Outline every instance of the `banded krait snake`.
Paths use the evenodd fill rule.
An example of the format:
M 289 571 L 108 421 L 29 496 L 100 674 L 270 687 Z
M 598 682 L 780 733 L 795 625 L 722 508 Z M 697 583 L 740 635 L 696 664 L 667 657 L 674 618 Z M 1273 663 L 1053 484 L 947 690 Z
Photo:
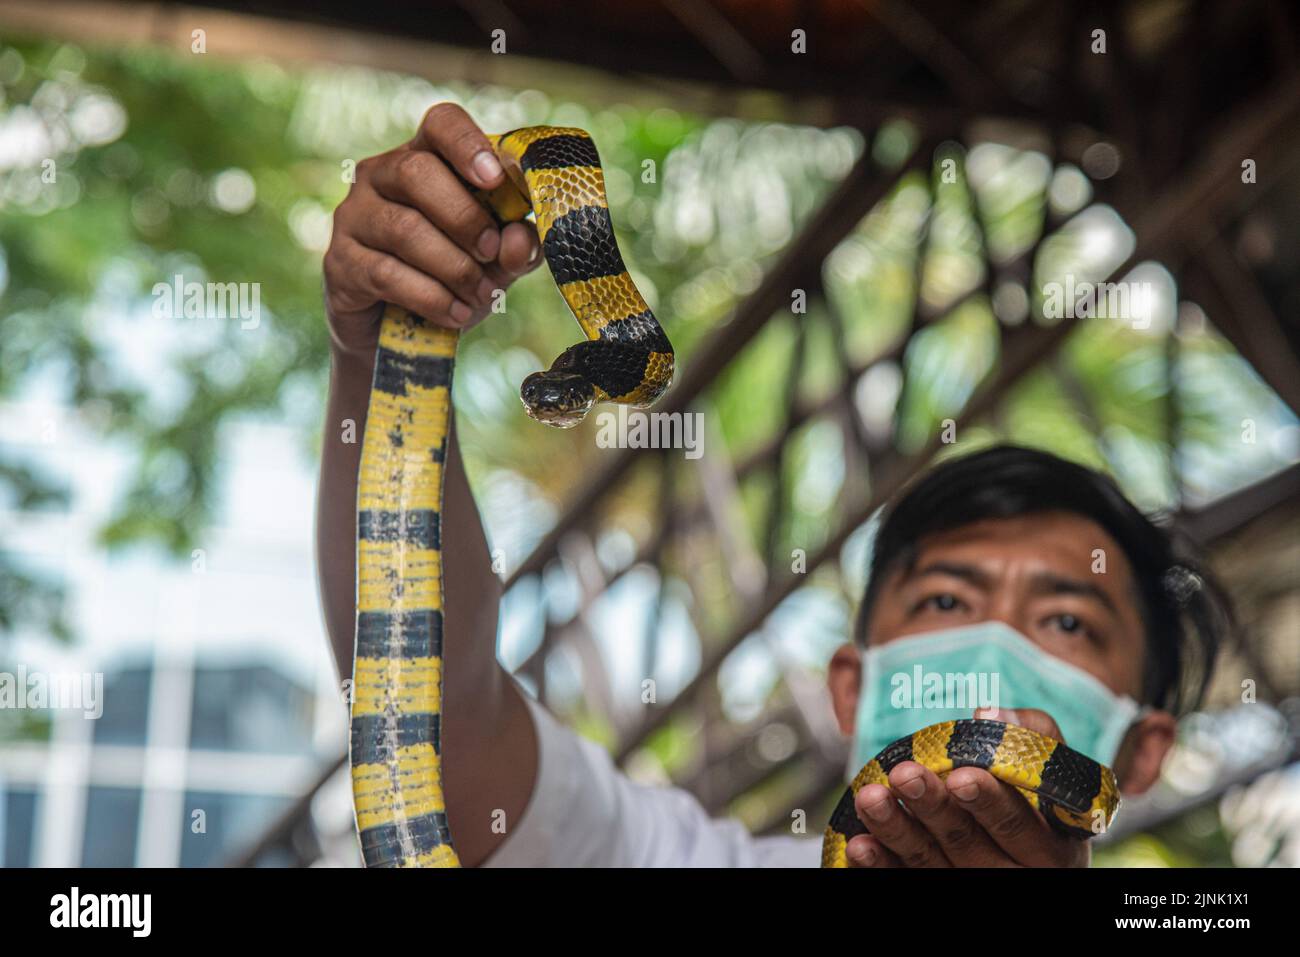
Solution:
M 383 314 L 358 479 L 357 528 L 357 614 L 351 710 L 350 756 L 356 821 L 366 866 L 459 866 L 447 823 L 440 766 L 443 624 L 441 525 L 443 470 L 451 421 L 451 382 L 459 334 L 389 305 Z M 548 371 L 529 375 L 520 389 L 529 416 L 560 428 L 578 424 L 595 402 L 609 400 L 640 408 L 652 404 L 669 385 L 675 364 L 672 347 L 628 273 L 614 239 L 599 156 L 589 135 L 580 129 L 537 126 L 489 137 L 508 176 L 494 191 L 471 190 L 500 225 L 534 215 L 544 257 L 561 294 L 588 339 L 562 352 Z

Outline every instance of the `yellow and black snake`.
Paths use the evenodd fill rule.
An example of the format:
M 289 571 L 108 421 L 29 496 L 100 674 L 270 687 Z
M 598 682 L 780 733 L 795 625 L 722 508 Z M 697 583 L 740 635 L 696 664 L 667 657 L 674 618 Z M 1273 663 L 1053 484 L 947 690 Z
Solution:
M 889 786 L 888 773 L 902 761 L 915 761 L 941 777 L 960 767 L 980 767 L 1005 783 L 1015 786 L 1055 829 L 1083 840 L 1105 831 L 1121 802 L 1114 772 L 1062 743 L 1019 726 L 984 719 L 969 719 L 933 724 L 889 745 L 859 771 L 840 799 L 823 834 L 822 867 L 847 867 L 846 846 L 851 837 L 868 832 L 855 812 L 854 799 L 861 787 L 873 783 Z
M 459 866 L 447 824 L 440 766 L 443 624 L 441 524 L 444 461 L 451 420 L 451 384 L 458 334 L 389 305 L 383 315 L 358 480 L 357 527 L 357 615 L 351 713 L 350 758 L 356 819 L 364 862 L 369 867 Z M 535 126 L 489 137 L 508 176 L 494 191 L 472 191 L 500 225 L 534 215 L 543 253 L 555 283 L 588 339 L 562 352 L 548 371 L 529 375 L 520 389 L 528 415 L 559 428 L 577 425 L 596 401 L 613 401 L 641 408 L 652 404 L 670 384 L 674 365 L 673 348 L 625 268 L 611 225 L 601 164 L 591 137 L 581 129 Z

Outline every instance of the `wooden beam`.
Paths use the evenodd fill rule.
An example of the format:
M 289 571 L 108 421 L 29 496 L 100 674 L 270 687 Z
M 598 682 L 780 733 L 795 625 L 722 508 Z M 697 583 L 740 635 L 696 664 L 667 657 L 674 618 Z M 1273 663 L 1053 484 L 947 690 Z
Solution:
M 1195 292 L 1215 325 L 1264 380 L 1293 411 L 1300 415 L 1300 359 L 1295 354 L 1279 320 L 1251 272 L 1241 264 L 1217 232 L 1197 254 L 1194 263 L 1204 269 L 1208 282 L 1194 277 L 1188 285 L 1189 292 Z
M 1283 503 L 1300 499 L 1300 464 L 1295 464 L 1251 485 L 1222 497 L 1201 508 L 1176 514 L 1175 523 L 1203 547 L 1209 546 L 1262 516 Z
M 727 70 L 734 79 L 746 83 L 759 82 L 766 71 L 763 59 L 744 35 L 738 30 L 707 0 L 659 0 L 669 11 Z

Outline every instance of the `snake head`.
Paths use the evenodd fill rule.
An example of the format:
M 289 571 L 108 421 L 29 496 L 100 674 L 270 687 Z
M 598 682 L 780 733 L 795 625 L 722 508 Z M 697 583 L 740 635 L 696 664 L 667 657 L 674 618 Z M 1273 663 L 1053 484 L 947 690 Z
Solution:
M 548 371 L 530 374 L 521 385 L 520 394 L 527 414 L 536 420 L 557 428 L 570 428 L 581 422 L 595 402 L 595 387 L 582 375 L 566 372 Z

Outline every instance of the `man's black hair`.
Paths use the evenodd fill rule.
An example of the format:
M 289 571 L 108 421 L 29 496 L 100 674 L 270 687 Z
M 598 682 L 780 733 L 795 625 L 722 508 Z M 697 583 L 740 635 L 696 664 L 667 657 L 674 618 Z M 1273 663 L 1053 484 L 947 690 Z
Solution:
M 875 537 L 867 587 L 857 619 L 856 639 L 864 643 L 866 626 L 880 586 L 894 569 L 914 561 L 918 544 L 925 537 L 980 521 L 1054 511 L 1073 513 L 1095 522 L 1119 544 L 1131 566 L 1137 592 L 1137 606 L 1147 634 L 1142 693 L 1143 703 L 1178 714 L 1195 707 L 1203 696 L 1219 648 L 1232 623 L 1232 610 L 1224 592 L 1211 575 L 1175 545 L 1172 534 L 1154 523 L 1129 501 L 1109 476 L 1039 450 L 1003 445 L 943 462 L 925 473 L 886 508 Z

